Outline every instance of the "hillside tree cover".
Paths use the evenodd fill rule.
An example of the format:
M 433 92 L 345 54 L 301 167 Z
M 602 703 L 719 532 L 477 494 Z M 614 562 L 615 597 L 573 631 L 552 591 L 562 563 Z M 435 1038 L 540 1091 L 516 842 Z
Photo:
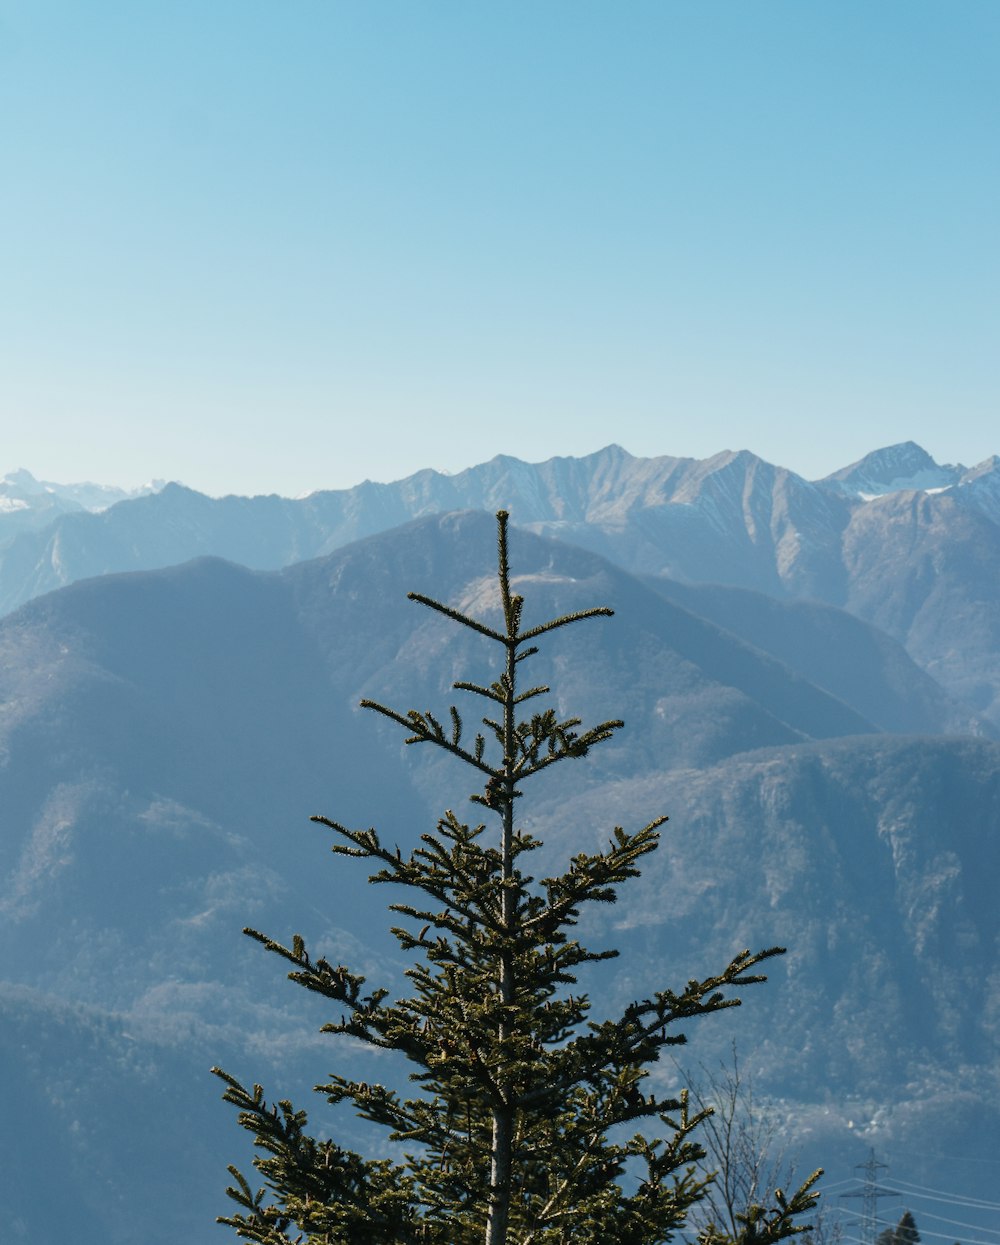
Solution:
M 615 957 L 614 949 L 589 950 L 572 936 L 584 904 L 613 903 L 645 855 L 656 849 L 664 816 L 634 833 L 615 826 L 604 851 L 577 853 L 561 874 L 535 880 L 529 868 L 541 841 L 523 829 L 522 799 L 531 779 L 555 765 L 579 759 L 622 728 L 619 719 L 588 726 L 547 706 L 550 687 L 525 685 L 521 666 L 555 630 L 612 614 L 604 607 L 576 611 L 530 627 L 522 624 L 523 598 L 512 591 L 508 557 L 508 515 L 498 518 L 498 616 L 478 619 L 418 593 L 409 597 L 488 641 L 500 662 L 481 682 L 459 681 L 453 686 L 486 707 L 480 725 L 470 732 L 456 705 L 441 714 L 361 702 L 407 731 L 407 744 L 426 743 L 453 756 L 477 776 L 472 801 L 486 820 L 466 823 L 450 808 L 409 852 L 383 841 L 376 829 L 354 830 L 322 816 L 313 819 L 334 832 L 333 852 L 373 864 L 370 882 L 401 887 L 404 897 L 389 906 L 402 920 L 391 932 L 415 960 L 407 972 L 413 994 L 395 1001 L 345 966 L 312 957 L 298 933 L 287 945 L 253 929 L 245 932 L 291 965 L 290 979 L 334 1004 L 339 1015 L 322 1028 L 405 1058 L 415 1087 L 411 1098 L 385 1086 L 333 1076 L 316 1089 L 331 1105 L 350 1103 L 363 1118 L 389 1130 L 398 1157 L 367 1159 L 311 1132 L 307 1113 L 215 1068 L 259 1152 L 253 1163 L 265 1183 L 257 1191 L 235 1166 L 229 1193 L 238 1209 L 223 1220 L 240 1238 L 268 1245 L 300 1240 L 326 1245 L 591 1245 L 656 1245 L 683 1228 L 689 1210 L 705 1197 L 710 1180 L 694 1166 L 703 1153 L 696 1134 L 707 1113 L 690 1106 L 686 1092 L 665 1096 L 649 1091 L 649 1071 L 665 1048 L 684 1042 L 680 1023 L 739 1005 L 738 990 L 765 980 L 758 967 L 782 950 L 742 951 L 714 975 L 634 1001 L 613 1019 L 591 1019 L 591 999 L 577 987 L 577 970 Z M 791 1195 L 778 1191 L 769 1207 L 754 1205 L 738 1224 L 737 1240 L 765 1245 L 806 1229 L 798 1218 L 815 1203 L 817 1172 Z M 706 1245 L 733 1239 L 733 1231 L 710 1224 L 700 1232 Z

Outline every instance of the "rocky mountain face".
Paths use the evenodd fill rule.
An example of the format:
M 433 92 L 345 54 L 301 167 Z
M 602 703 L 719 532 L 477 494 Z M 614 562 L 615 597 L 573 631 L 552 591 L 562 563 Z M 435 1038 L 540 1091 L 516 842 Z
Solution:
M 397 988 L 405 965 L 387 931 L 390 901 L 338 856 L 307 816 L 320 811 L 410 847 L 448 806 L 475 816 L 463 767 L 402 743 L 389 724 L 356 708 L 360 697 L 446 712 L 455 678 L 493 678 L 481 640 L 404 599 L 415 588 L 467 609 L 498 610 L 492 595 L 493 518 L 470 512 L 429 517 L 278 571 L 255 571 L 210 557 L 170 569 L 90 579 L 30 602 L 0 622 L 0 1074 L 7 1109 L 29 1128 L 0 1127 L 0 1161 L 12 1184 L 11 1239 L 162 1245 L 227 1239 L 211 1220 L 225 1209 L 226 1163 L 247 1155 L 208 1068 L 212 1062 L 312 1109 L 309 1087 L 330 1070 L 392 1081 L 401 1071 L 318 1034 L 324 1008 L 287 983 L 281 966 L 239 932 L 247 923 L 284 939 L 299 931 L 322 953 Z M 530 665 L 564 712 L 625 718 L 627 729 L 584 761 L 540 776 L 518 812 L 544 841 L 547 860 L 602 842 L 616 823 L 632 827 L 669 812 L 664 842 L 618 905 L 589 915 L 581 937 L 623 952 L 585 980 L 599 1017 L 623 1000 L 718 967 L 743 946 L 787 945 L 790 951 L 737 1012 L 691 1029 L 691 1063 L 712 1061 L 735 1035 L 753 1062 L 758 1090 L 783 1101 L 787 1129 L 804 1160 L 850 1171 L 862 1144 L 913 1150 L 910 1170 L 931 1184 L 933 1153 L 963 1136 L 998 1145 L 1000 981 L 997 977 L 1000 742 L 959 733 L 975 723 L 886 633 L 837 608 L 738 588 L 639 577 L 591 551 L 525 531 L 513 533 L 513 570 L 531 619 L 601 603 L 617 614 L 561 633 Z M 348 1144 L 367 1146 L 360 1122 L 340 1115 L 325 1122 Z M 710 490 L 736 507 L 722 476 Z M 692 466 L 673 460 L 697 496 Z M 98 515 L 157 505 L 152 497 Z
M 844 607 L 902 642 L 916 662 L 969 707 L 994 723 L 1000 721 L 1000 667 L 997 662 L 1000 643 L 1000 529 L 982 506 L 970 503 L 970 487 L 937 494 L 903 492 L 878 498 L 856 512 L 843 538 L 843 559 L 850 583 Z
M 12 538 L 0 552 L 0 610 L 8 611 L 46 591 L 85 578 L 117 571 L 166 567 L 203 555 L 221 556 L 256 569 L 275 569 L 318 556 L 423 515 L 462 509 L 493 510 L 504 504 L 521 527 L 598 552 L 627 570 L 685 584 L 714 584 L 757 591 L 774 598 L 832 605 L 876 626 L 895 641 L 967 711 L 1000 728 L 1000 632 L 996 567 L 1000 552 L 1000 459 L 991 458 L 976 467 L 940 466 L 912 442 L 880 450 L 818 482 L 809 482 L 746 451 L 721 453 L 705 460 L 672 458 L 636 459 L 615 445 L 582 459 L 558 458 L 537 465 L 502 456 L 451 477 L 427 470 L 394 484 L 365 483 L 353 489 L 318 493 L 300 500 L 269 497 L 211 499 L 175 484 L 93 514 L 78 510 Z

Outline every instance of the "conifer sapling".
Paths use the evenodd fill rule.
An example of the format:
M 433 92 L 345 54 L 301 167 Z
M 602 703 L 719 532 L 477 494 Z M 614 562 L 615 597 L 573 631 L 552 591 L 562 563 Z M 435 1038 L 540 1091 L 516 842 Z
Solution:
M 389 906 L 404 920 L 392 930 L 404 951 L 414 953 L 410 997 L 394 1001 L 346 967 L 311 957 L 299 934 L 288 946 L 250 928 L 245 932 L 291 964 L 290 979 L 331 1001 L 338 1013 L 323 1029 L 402 1054 L 412 1067 L 413 1096 L 335 1075 L 316 1089 L 332 1104 L 350 1102 L 362 1117 L 389 1130 L 399 1158 L 371 1160 L 310 1134 L 306 1114 L 215 1068 L 260 1153 L 254 1162 L 265 1183 L 257 1192 L 234 1166 L 229 1194 L 239 1209 L 224 1219 L 242 1239 L 269 1245 L 296 1239 L 324 1245 L 655 1245 L 672 1237 L 707 1186 L 693 1166 L 702 1153 L 694 1134 L 705 1113 L 690 1110 L 686 1095 L 660 1097 L 644 1084 L 663 1048 L 684 1041 L 677 1024 L 739 1004 L 731 990 L 763 981 L 757 966 L 782 949 L 740 953 L 717 975 L 635 1001 L 613 1020 L 591 1020 L 589 998 L 577 989 L 577 969 L 618 955 L 614 950 L 587 951 L 572 935 L 583 904 L 614 902 L 619 886 L 638 874 L 639 859 L 656 848 L 663 817 L 633 833 L 616 826 L 604 851 L 576 854 L 563 874 L 535 881 L 527 867 L 540 842 L 518 825 L 519 801 L 528 781 L 553 765 L 580 759 L 623 726 L 618 719 L 588 727 L 545 706 L 548 686 L 524 686 L 520 671 L 552 631 L 613 613 L 600 606 L 522 629 L 522 597 L 512 591 L 508 559 L 508 515 L 498 513 L 499 624 L 483 621 L 416 592 L 410 598 L 492 642 L 501 660 L 483 682 L 459 681 L 453 686 L 486 707 L 478 727 L 469 733 L 457 705 L 442 714 L 362 703 L 407 731 L 407 741 L 443 749 L 475 773 L 478 786 L 471 798 L 484 822 L 466 822 L 449 809 L 409 852 L 384 843 L 376 829 L 354 830 L 321 816 L 313 819 L 334 833 L 333 852 L 374 863 L 370 882 L 399 885 L 405 897 Z M 757 1212 L 739 1236 L 763 1245 L 805 1229 L 794 1219 L 813 1204 L 815 1174 L 795 1194 Z

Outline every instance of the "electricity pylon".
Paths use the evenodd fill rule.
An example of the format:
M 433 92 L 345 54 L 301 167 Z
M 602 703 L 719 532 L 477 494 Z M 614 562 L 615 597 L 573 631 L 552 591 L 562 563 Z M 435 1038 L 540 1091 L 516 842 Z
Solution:
M 861 1245 L 875 1245 L 877 1224 L 877 1204 L 880 1197 L 900 1197 L 899 1192 L 879 1186 L 877 1182 L 877 1174 L 879 1170 L 888 1171 L 888 1165 L 876 1162 L 874 1148 L 871 1148 L 867 1163 L 856 1165 L 856 1170 L 864 1171 L 864 1181 L 861 1189 L 839 1195 L 843 1198 L 862 1198 L 861 1233 Z

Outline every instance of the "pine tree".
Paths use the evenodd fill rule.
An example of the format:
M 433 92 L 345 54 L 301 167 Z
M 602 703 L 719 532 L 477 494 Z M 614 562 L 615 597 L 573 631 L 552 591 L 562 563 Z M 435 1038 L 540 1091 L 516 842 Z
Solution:
M 903 1213 L 896 1226 L 884 1229 L 877 1238 L 877 1245 L 919 1245 L 921 1238 L 912 1213 L 908 1210 Z
M 355 830 L 321 816 L 313 819 L 334 833 L 333 852 L 374 863 L 370 882 L 404 887 L 407 898 L 390 906 L 405 922 L 391 930 L 404 950 L 420 957 L 408 971 L 413 996 L 392 1002 L 386 989 L 367 990 L 364 977 L 309 954 L 299 934 L 287 946 L 253 929 L 244 931 L 290 964 L 289 978 L 344 1010 L 323 1029 L 405 1055 L 413 1069 L 414 1097 L 335 1075 L 317 1090 L 332 1104 L 351 1103 L 362 1117 L 390 1130 L 400 1158 L 369 1160 L 309 1133 L 306 1113 L 285 1100 L 269 1105 L 260 1086 L 248 1090 L 229 1074 L 215 1068 L 261 1154 L 253 1161 L 265 1183 L 256 1193 L 235 1166 L 229 1195 L 240 1209 L 224 1219 L 242 1239 L 273 1245 L 293 1239 L 324 1245 L 591 1245 L 655 1245 L 672 1237 L 707 1187 L 693 1166 L 702 1153 L 694 1134 L 706 1113 L 690 1109 L 686 1093 L 667 1097 L 645 1092 L 648 1070 L 664 1048 L 684 1041 L 677 1024 L 739 1004 L 732 991 L 764 980 L 757 967 L 782 949 L 741 952 L 717 974 L 634 1002 L 613 1020 L 590 1020 L 590 1000 L 576 988 L 579 968 L 615 957 L 615 950 L 588 951 L 572 935 L 583 904 L 615 902 L 619 886 L 637 875 L 640 858 L 656 848 L 663 817 L 632 834 L 616 826 L 604 852 L 575 854 L 564 873 L 536 881 L 526 869 L 540 842 L 517 824 L 524 784 L 553 765 L 580 758 L 623 727 L 618 719 L 590 726 L 534 705 L 551 691 L 545 686 L 522 687 L 521 666 L 552 631 L 613 612 L 595 607 L 522 629 L 522 597 L 511 591 L 506 512 L 497 514 L 500 625 L 474 618 L 417 592 L 410 598 L 488 639 L 500 653 L 500 670 L 479 683 L 460 681 L 454 687 L 486 704 L 486 714 L 471 738 L 457 706 L 444 715 L 361 702 L 407 731 L 407 744 L 427 743 L 450 754 L 476 773 L 479 788 L 471 797 L 487 821 L 469 825 L 449 809 L 409 853 L 385 843 L 375 829 Z M 799 1190 L 743 1223 L 740 1236 L 763 1245 L 806 1229 L 794 1219 L 813 1205 L 815 1173 Z M 631 1130 L 646 1121 L 650 1135 Z
M 902 1215 L 896 1228 L 896 1245 L 919 1245 L 921 1238 L 912 1214 L 908 1209 Z

